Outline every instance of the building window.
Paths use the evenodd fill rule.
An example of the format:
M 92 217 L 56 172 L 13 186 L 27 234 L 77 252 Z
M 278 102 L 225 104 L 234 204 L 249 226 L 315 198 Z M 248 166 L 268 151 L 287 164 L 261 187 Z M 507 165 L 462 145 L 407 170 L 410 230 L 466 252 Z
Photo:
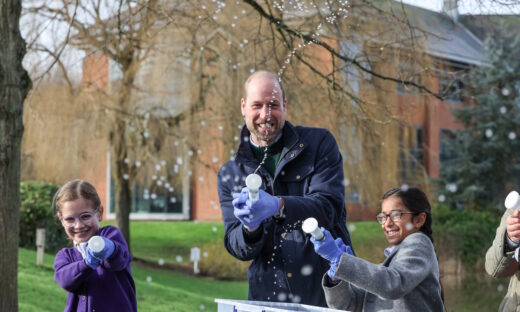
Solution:
M 439 90 L 441 95 L 447 100 L 453 102 L 463 102 L 464 100 L 463 92 L 464 86 L 461 75 L 454 73 L 446 73 L 439 75 Z

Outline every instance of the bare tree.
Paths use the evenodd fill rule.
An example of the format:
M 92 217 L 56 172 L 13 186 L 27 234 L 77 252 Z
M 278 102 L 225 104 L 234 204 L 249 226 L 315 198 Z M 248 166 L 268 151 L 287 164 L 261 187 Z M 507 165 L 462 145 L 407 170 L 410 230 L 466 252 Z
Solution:
M 21 8 L 21 1 L 4 0 L 0 2 L 0 42 L 3 42 L 0 46 L 0 276 L 0 311 L 18 311 L 17 280 L 19 230 L 20 184 L 20 152 L 23 129 L 22 113 L 24 100 L 31 86 L 31 80 L 22 65 L 22 60 L 25 54 L 25 43 L 20 34 L 19 23 Z

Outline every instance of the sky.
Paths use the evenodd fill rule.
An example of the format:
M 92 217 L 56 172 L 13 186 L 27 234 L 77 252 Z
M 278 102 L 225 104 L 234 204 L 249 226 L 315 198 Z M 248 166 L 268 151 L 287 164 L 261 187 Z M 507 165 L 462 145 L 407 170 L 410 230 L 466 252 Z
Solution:
M 495 0 L 459 0 L 458 8 L 459 14 L 520 14 L 520 0 L 503 0 L 499 1 Z M 405 3 L 428 9 L 434 11 L 441 11 L 443 0 L 401 0 Z M 511 5 L 498 5 L 497 2 L 505 3 Z

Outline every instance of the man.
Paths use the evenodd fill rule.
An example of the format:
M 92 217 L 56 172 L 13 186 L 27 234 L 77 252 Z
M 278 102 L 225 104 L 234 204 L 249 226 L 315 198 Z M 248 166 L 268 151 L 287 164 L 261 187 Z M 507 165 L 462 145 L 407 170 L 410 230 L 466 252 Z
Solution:
M 225 227 L 225 245 L 230 254 L 241 260 L 253 260 L 249 269 L 249 300 L 291 302 L 327 307 L 321 286 L 321 278 L 329 268 L 328 262 L 315 253 L 312 244 L 301 228 L 302 222 L 309 217 L 317 218 L 319 225 L 331 230 L 332 236 L 342 238 L 345 244 L 351 245 L 346 223 L 342 161 L 336 142 L 328 130 L 295 126 L 285 120 L 287 105 L 283 88 L 276 75 L 265 71 L 258 71 L 248 78 L 244 86 L 244 96 L 241 100 L 241 111 L 246 123 L 241 134 L 242 139 L 235 158 L 224 165 L 218 174 L 218 189 Z M 256 171 L 263 179 L 257 202 L 249 200 L 247 187 L 243 189 L 245 177 Z

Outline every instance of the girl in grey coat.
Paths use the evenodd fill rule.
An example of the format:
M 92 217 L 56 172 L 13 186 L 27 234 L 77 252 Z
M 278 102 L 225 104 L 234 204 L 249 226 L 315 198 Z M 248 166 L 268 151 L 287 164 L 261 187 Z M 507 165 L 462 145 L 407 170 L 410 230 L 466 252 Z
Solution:
M 326 238 L 319 241 L 311 237 L 316 252 L 331 263 L 330 270 L 324 275 L 322 284 L 329 307 L 351 311 L 444 311 L 443 297 L 439 277 L 438 263 L 433 244 L 431 225 L 432 221 L 430 205 L 425 194 L 417 188 L 400 189 L 395 187 L 383 195 L 381 206 L 381 213 L 376 216 L 390 245 L 385 251 L 386 259 L 382 264 L 374 264 L 352 255 L 340 239 L 334 240 L 328 231 L 322 228 Z

